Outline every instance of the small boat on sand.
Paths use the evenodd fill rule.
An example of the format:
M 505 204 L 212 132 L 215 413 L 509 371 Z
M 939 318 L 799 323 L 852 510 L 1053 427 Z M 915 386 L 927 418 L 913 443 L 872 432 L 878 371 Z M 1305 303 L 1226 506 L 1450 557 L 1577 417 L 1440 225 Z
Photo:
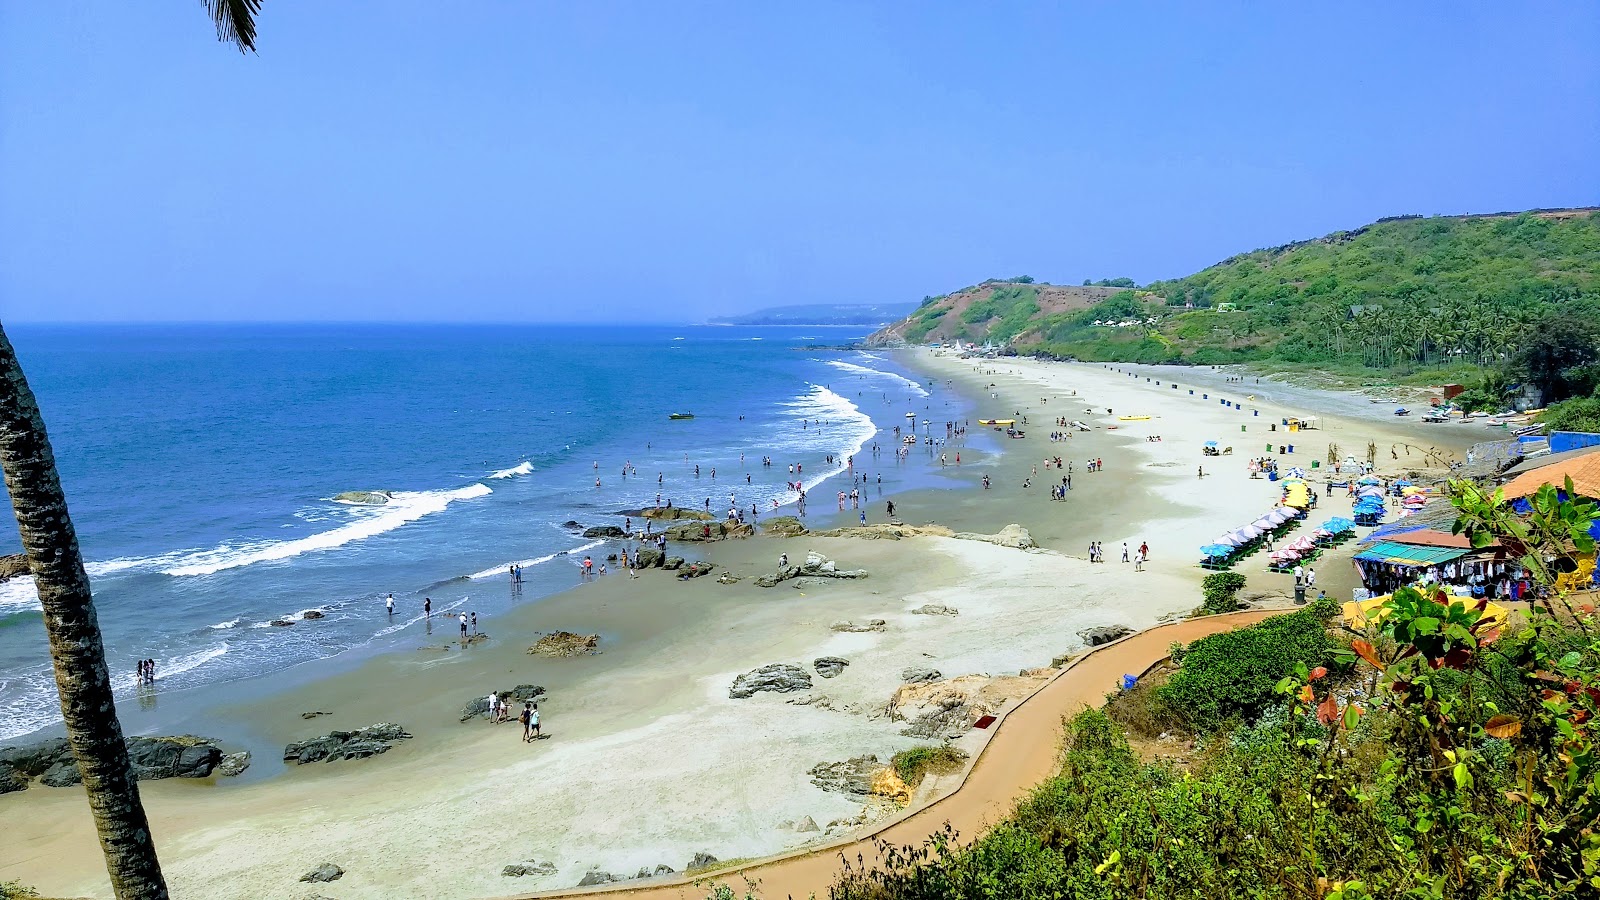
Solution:
M 686 420 L 695 418 L 694 414 L 689 412 L 676 412 L 668 415 L 670 420 Z

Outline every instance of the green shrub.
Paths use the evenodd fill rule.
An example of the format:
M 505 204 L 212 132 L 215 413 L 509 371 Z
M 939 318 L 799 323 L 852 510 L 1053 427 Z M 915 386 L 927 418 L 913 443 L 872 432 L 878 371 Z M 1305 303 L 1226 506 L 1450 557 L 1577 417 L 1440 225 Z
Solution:
M 914 789 L 927 774 L 944 774 L 959 771 L 968 755 L 960 749 L 946 745 L 929 745 L 910 748 L 896 753 L 891 760 L 891 765 L 901 780 Z
M 1256 625 L 1210 636 L 1191 643 L 1183 657 L 1182 667 L 1158 691 L 1161 697 L 1189 722 L 1193 731 L 1215 730 L 1230 721 L 1253 721 L 1269 706 L 1275 704 L 1274 686 L 1299 663 L 1312 667 L 1325 662 L 1334 644 L 1321 620 L 1306 609 L 1293 613 L 1271 617 Z
M 1234 572 L 1217 572 L 1207 576 L 1202 580 L 1203 602 L 1201 609 L 1204 614 L 1217 614 L 1235 611 L 1239 606 L 1236 594 L 1246 586 L 1246 580 L 1244 576 Z

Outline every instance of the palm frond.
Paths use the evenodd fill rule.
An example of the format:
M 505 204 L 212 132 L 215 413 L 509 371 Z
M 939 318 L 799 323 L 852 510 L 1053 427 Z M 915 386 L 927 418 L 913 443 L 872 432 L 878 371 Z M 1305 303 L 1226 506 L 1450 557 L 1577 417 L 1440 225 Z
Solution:
M 205 5 L 216 26 L 219 40 L 234 44 L 243 52 L 254 52 L 256 36 L 255 16 L 260 12 L 262 0 L 204 0 Z

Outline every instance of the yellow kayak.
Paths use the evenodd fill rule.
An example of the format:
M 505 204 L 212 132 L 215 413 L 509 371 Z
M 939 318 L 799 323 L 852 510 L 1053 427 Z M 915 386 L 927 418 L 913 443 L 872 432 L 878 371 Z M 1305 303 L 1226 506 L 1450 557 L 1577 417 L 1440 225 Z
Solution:
M 1119 420 L 1126 421 L 1143 421 L 1152 419 L 1152 416 L 1146 415 L 1142 415 L 1138 416 L 1118 416 Z

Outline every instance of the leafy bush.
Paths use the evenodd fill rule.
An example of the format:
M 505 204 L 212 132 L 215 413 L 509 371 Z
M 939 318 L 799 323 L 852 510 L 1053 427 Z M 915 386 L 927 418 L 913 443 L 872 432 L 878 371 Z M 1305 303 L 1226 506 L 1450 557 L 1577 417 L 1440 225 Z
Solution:
M 16 881 L 8 881 L 0 883 L 0 900 L 25 900 L 25 898 L 39 898 L 37 891 Z
M 890 762 L 898 777 L 914 789 L 927 774 L 946 774 L 960 770 L 968 755 L 963 750 L 947 745 L 930 745 L 910 748 L 894 754 Z
M 1550 431 L 1566 431 L 1595 432 L 1600 431 L 1600 397 L 1591 397 L 1568 400 L 1551 405 L 1538 416 L 1538 421 L 1547 426 Z
M 1202 586 L 1204 599 L 1201 609 L 1204 614 L 1217 614 L 1231 612 L 1239 608 L 1236 594 L 1246 586 L 1246 580 L 1244 576 L 1234 572 L 1216 572 L 1202 579 Z
M 1271 617 L 1255 625 L 1210 636 L 1191 643 L 1183 657 L 1183 665 L 1159 691 L 1163 699 L 1188 720 L 1194 731 L 1210 731 L 1234 720 L 1251 722 L 1275 702 L 1274 687 L 1298 663 L 1313 667 L 1326 661 L 1333 644 L 1322 621 L 1307 610 Z

